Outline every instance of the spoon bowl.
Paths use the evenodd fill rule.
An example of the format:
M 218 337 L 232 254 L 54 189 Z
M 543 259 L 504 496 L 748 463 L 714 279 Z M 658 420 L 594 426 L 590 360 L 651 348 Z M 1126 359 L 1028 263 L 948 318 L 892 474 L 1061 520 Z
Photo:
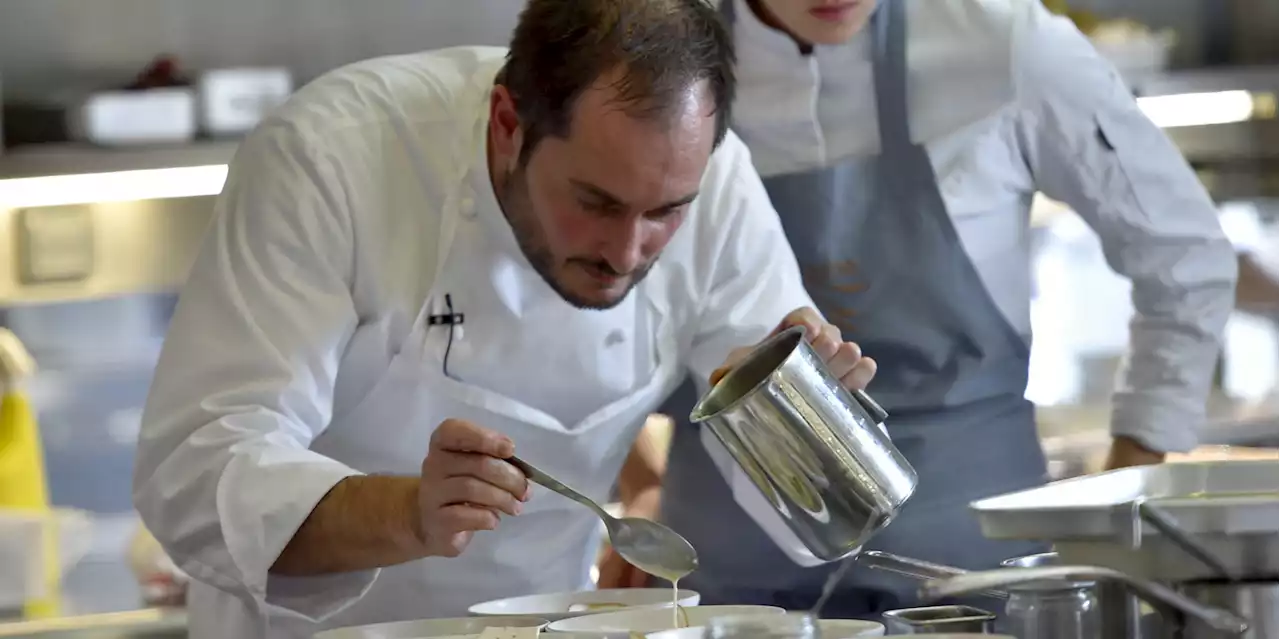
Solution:
M 698 561 L 696 551 L 686 539 L 666 526 L 647 519 L 632 517 L 618 518 L 608 517 L 604 522 L 613 548 L 623 559 L 645 572 L 665 580 L 675 582 L 697 569 Z
M 630 517 L 618 518 L 611 515 L 593 500 L 526 462 L 514 456 L 506 460 L 523 472 L 530 480 L 578 503 L 592 510 L 605 524 L 611 547 L 625 560 L 648 574 L 674 582 L 693 572 L 698 564 L 696 551 L 686 539 L 666 526 L 647 519 Z

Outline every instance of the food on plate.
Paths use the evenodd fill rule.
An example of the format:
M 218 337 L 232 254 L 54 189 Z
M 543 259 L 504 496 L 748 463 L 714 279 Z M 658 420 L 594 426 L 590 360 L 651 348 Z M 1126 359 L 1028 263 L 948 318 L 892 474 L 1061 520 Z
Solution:
M 601 602 L 597 603 L 575 603 L 570 605 L 568 609 L 569 612 L 600 611 L 617 609 L 626 607 L 627 604 L 620 602 Z
M 676 604 L 674 608 L 673 623 L 673 629 L 678 629 L 687 628 L 691 625 L 689 619 L 688 614 L 684 607 Z M 628 631 L 629 639 L 645 639 L 645 634 L 637 631 Z
M 535 639 L 539 636 L 540 628 L 536 627 L 488 627 L 483 630 L 479 636 L 479 639 Z

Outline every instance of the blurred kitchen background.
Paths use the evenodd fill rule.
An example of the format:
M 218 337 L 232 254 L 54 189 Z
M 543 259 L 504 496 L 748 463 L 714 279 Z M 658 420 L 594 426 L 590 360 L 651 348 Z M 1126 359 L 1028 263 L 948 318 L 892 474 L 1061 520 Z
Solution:
M 24 385 L 37 416 L 52 504 L 82 517 L 60 560 L 70 566 L 54 615 L 131 610 L 144 604 L 125 555 L 137 525 L 130 503 L 130 477 L 139 417 L 165 327 L 239 136 L 293 89 L 330 68 L 368 57 L 464 44 L 504 44 L 521 4 L 518 0 L 218 0 L 0 0 L 0 297 L 0 325 L 14 332 L 39 365 Z M 1277 164 L 1277 0 L 1072 0 L 1045 2 L 1075 19 L 1116 62 L 1153 119 L 1166 127 L 1220 204 L 1221 218 L 1242 256 L 1241 309 L 1231 321 L 1204 436 L 1208 454 L 1272 454 L 1277 444 Z M 1109 272 L 1095 237 L 1072 212 L 1053 202 L 1038 201 L 1029 231 L 1035 238 L 1034 366 L 1028 396 L 1040 405 L 1044 443 L 1059 477 L 1096 470 L 1107 439 L 1107 396 L 1127 337 L 1128 283 Z M 0 551 L 0 615 L 20 616 L 22 601 L 4 592 L 15 558 Z M 0 422 L 0 482 L 10 439 Z

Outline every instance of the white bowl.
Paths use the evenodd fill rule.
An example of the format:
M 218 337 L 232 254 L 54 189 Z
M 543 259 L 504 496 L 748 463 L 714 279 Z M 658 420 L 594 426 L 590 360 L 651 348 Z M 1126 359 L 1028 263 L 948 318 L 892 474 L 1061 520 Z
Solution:
M 821 639 L 853 639 L 861 637 L 884 637 L 885 627 L 881 624 L 873 621 L 834 619 L 821 619 L 818 623 L 821 634 Z M 645 639 L 702 639 L 705 627 L 691 627 L 657 632 L 647 634 Z
M 672 629 L 673 611 L 671 607 L 654 607 L 653 606 L 570 618 L 553 622 L 546 628 L 546 632 L 572 634 L 578 639 L 589 637 L 612 639 L 616 637 L 627 639 L 632 631 L 641 634 Z M 785 614 L 785 610 L 779 607 L 739 605 L 717 605 L 683 607 L 689 626 L 704 626 L 712 617 L 751 615 L 776 615 Z
M 466 637 L 478 635 L 486 628 L 495 627 L 542 628 L 550 622 L 544 618 L 506 616 L 508 617 L 475 617 L 430 619 L 384 623 L 336 629 L 322 632 L 315 635 L 313 639 L 421 639 L 451 637 Z
M 611 589 L 531 595 L 491 601 L 474 605 L 469 608 L 468 613 L 475 616 L 533 616 L 555 621 L 567 618 L 611 612 L 638 607 L 671 607 L 673 594 L 670 588 L 639 588 L 635 589 Z M 677 605 L 684 607 L 696 606 L 700 600 L 699 593 L 681 588 Z

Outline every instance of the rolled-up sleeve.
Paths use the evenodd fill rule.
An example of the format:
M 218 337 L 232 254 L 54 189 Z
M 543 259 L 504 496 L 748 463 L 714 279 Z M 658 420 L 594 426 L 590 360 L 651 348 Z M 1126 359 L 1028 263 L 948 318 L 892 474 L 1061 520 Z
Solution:
M 698 259 L 709 274 L 693 336 L 689 368 L 704 387 L 712 372 L 722 364 L 732 349 L 753 344 L 764 338 L 793 310 L 814 305 L 803 284 L 797 261 L 762 183 L 753 166 L 746 146 L 732 132 L 723 142 L 726 166 L 723 178 L 711 184 L 714 214 L 702 217 L 699 235 L 704 240 L 699 247 Z
M 338 361 L 357 322 L 350 287 L 353 259 L 352 229 L 343 208 L 340 183 L 319 155 L 311 151 L 295 128 L 265 127 L 244 141 L 230 167 L 228 180 L 173 317 L 144 412 L 134 479 L 134 500 L 144 522 L 181 569 L 195 578 L 254 604 L 261 614 L 320 620 L 356 601 L 372 585 L 376 571 L 309 578 L 285 578 L 270 575 L 268 570 L 312 509 L 335 484 L 357 471 L 308 449 L 330 420 Z
M 1226 321 L 1232 309 L 1237 267 L 1234 251 L 1220 226 L 1214 205 L 1187 162 L 1165 134 L 1145 116 L 1117 72 L 1066 19 L 1050 15 L 1039 3 L 1031 2 L 1015 34 L 1015 52 L 1021 143 L 1040 191 L 1069 205 L 1098 233 L 1109 267 L 1131 280 L 1135 314 L 1131 323 L 1130 347 L 1113 396 L 1112 434 L 1131 437 L 1150 449 L 1167 452 L 1188 450 L 1195 447 Z

